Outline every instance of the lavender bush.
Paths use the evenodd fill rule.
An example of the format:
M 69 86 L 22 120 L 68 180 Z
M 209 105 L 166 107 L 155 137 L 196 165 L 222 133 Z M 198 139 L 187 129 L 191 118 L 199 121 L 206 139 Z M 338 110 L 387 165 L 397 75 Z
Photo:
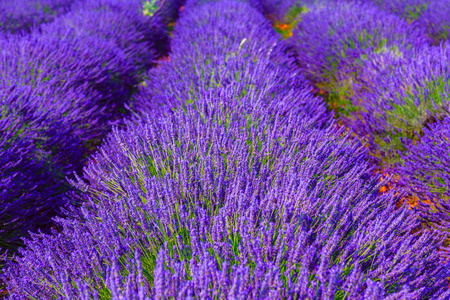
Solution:
M 11 33 L 28 32 L 34 27 L 43 23 L 52 21 L 55 16 L 62 14 L 68 11 L 73 1 L 65 0 L 5 0 L 0 2 L 0 31 Z
M 142 286 L 150 296 L 182 298 L 191 295 L 201 297 L 287 297 L 293 293 L 314 298 L 338 297 L 359 298 L 366 294 L 380 299 L 386 296 L 416 298 L 444 295 L 448 270 L 435 250 L 442 244 L 436 234 L 424 232 L 410 236 L 409 231 L 420 225 L 420 219 L 407 208 L 396 209 L 393 193 L 381 195 L 377 192 L 381 184 L 372 174 L 366 162 L 364 147 L 349 140 L 349 135 L 331 125 L 327 130 L 315 129 L 312 123 L 301 111 L 281 114 L 261 101 L 244 96 L 239 103 L 229 100 L 226 90 L 216 96 L 203 95 L 204 102 L 178 110 L 170 116 L 158 119 L 144 118 L 140 124 L 128 123 L 125 130 L 116 129 L 85 169 L 86 184 L 80 180 L 76 185 L 83 190 L 88 201 L 80 212 L 73 211 L 73 219 L 59 219 L 63 233 L 52 236 L 34 234 L 19 258 L 6 268 L 6 278 L 12 298 L 21 299 L 31 295 L 47 298 L 55 296 L 77 299 L 81 284 L 88 285 L 106 298 L 108 294 L 105 284 L 112 255 L 125 267 L 130 264 L 138 247 L 141 253 L 142 275 L 147 283 Z M 121 268 L 116 286 L 132 271 Z
M 426 29 L 431 39 L 430 42 L 438 44 L 443 40 L 448 40 L 450 32 L 450 2 L 447 0 L 438 0 L 434 1 L 426 0 L 397 0 L 391 1 L 373 0 L 373 2 L 390 12 L 391 12 L 405 18 L 411 22 L 413 21 L 418 23 Z
M 147 27 L 152 21 L 140 17 L 140 2 L 136 2 L 134 8 L 130 3 L 109 1 L 88 1 L 83 4 L 93 11 L 84 11 L 74 4 L 73 11 L 27 35 L 2 35 L 0 42 L 0 102 L 2 129 L 0 133 L 1 156 L 0 181 L 1 228 L 0 246 L 13 249 L 22 243 L 20 239 L 29 230 L 36 231 L 38 227 L 47 231 L 52 224 L 50 219 L 66 200 L 61 195 L 71 189 L 65 178 L 75 171 L 81 171 L 89 153 L 109 129 L 109 123 L 114 123 L 120 114 L 117 110 L 130 94 L 139 79 L 139 73 L 152 63 L 152 40 L 145 40 L 152 36 Z M 155 13 L 159 21 L 170 18 L 170 12 L 175 6 L 167 4 Z M 100 26 L 110 20 L 116 20 L 114 27 Z
M 140 11 L 142 1 L 135 1 L 131 3 L 123 1 L 90 1 L 80 4 L 80 7 L 74 6 L 71 12 L 49 24 L 43 26 L 42 31 L 56 40 L 71 40 L 75 50 L 77 45 L 81 40 L 90 53 L 92 58 L 96 58 L 100 65 L 96 70 L 102 72 L 104 78 L 99 82 L 93 82 L 93 87 L 109 97 L 110 101 L 104 104 L 111 113 L 120 109 L 123 101 L 130 97 L 133 87 L 139 80 L 139 74 L 148 69 L 153 64 L 154 54 L 152 50 L 153 39 L 151 18 L 144 16 Z M 78 66 L 80 71 L 84 70 L 84 66 Z M 63 63 L 63 68 L 71 64 Z M 97 58 L 105 57 L 100 62 Z M 111 119 L 118 116 L 107 116 Z M 87 41 L 93 41 L 94 45 Z
M 402 175 L 402 184 L 408 188 L 410 194 L 421 200 L 421 204 L 426 219 L 447 232 L 450 227 L 450 207 L 448 202 L 450 198 L 450 192 L 449 188 L 450 184 L 450 119 L 448 115 L 441 121 L 437 119 L 435 123 L 428 124 L 423 130 L 423 135 L 417 143 L 410 140 L 404 141 L 406 150 L 405 153 L 399 153 L 402 159 L 401 163 L 397 164 L 397 172 Z M 426 201 L 430 205 L 424 205 Z
M 201 6 L 191 10 L 187 8 L 174 31 L 171 58 L 170 62 L 161 62 L 157 68 L 150 70 L 138 93 L 130 105 L 133 111 L 140 114 L 146 113 L 155 114 L 185 105 L 196 102 L 196 94 L 201 91 L 212 90 L 230 85 L 234 86 L 236 95 L 250 95 L 256 98 L 265 98 L 267 102 L 276 101 L 288 103 L 294 99 L 304 99 L 296 104 L 303 107 L 320 124 L 330 118 L 322 104 L 310 94 L 311 88 L 297 68 L 293 59 L 289 54 L 287 46 L 272 29 L 269 22 L 258 12 L 242 8 L 243 4 L 236 2 L 225 3 L 219 2 L 217 6 L 223 6 L 219 14 L 216 8 L 208 5 Z M 240 20 L 249 20 L 245 24 Z
M 396 53 L 400 54 L 412 47 L 423 44 L 427 38 L 424 32 L 414 24 L 410 24 L 396 16 L 384 12 L 370 3 L 365 3 L 358 1 L 322 1 L 311 7 L 298 24 L 298 28 L 294 30 L 293 36 L 289 41 L 296 49 L 299 57 L 299 61 L 308 76 L 318 87 L 329 94 L 328 100 L 330 107 L 346 114 L 341 108 L 352 109 L 352 104 L 347 97 L 358 91 L 360 81 L 366 79 L 361 77 L 366 73 L 365 69 L 373 58 L 386 52 Z
M 99 132 L 93 129 L 96 121 L 93 111 L 97 108 L 91 105 L 93 100 L 98 99 L 98 93 L 83 94 L 81 90 L 64 86 L 51 88 L 52 79 L 44 83 L 38 82 L 33 85 L 26 85 L 18 78 L 13 85 L 8 85 L 3 77 L 0 92 L 0 101 L 2 129 L 0 135 L 1 150 L 0 187 L 1 192 L 0 201 L 2 209 L 1 220 L 3 225 L 0 234 L 2 247 L 13 248 L 20 244 L 20 237 L 29 230 L 33 230 L 40 226 L 46 229 L 49 222 L 49 215 L 53 215 L 61 201 L 57 196 L 68 189 L 68 184 L 64 184 L 65 177 L 69 175 L 83 163 L 87 149 L 86 141 L 96 137 Z M 86 107 L 81 106 L 86 103 Z
M 2 51 L 0 72 L 3 79 L 2 84 L 4 89 L 15 85 L 28 86 L 46 92 L 48 98 L 56 94 L 55 89 L 63 94 L 67 90 L 76 89 L 80 99 L 72 102 L 61 97 L 61 103 L 53 101 L 55 107 L 69 105 L 69 109 L 77 108 L 82 111 L 97 106 L 99 110 L 90 116 L 94 120 L 100 116 L 105 123 L 107 116 L 102 115 L 102 106 L 117 93 L 114 88 L 114 82 L 108 81 L 111 73 L 124 69 L 128 71 L 126 61 L 120 57 L 120 53 L 112 43 L 94 38 L 77 39 L 68 32 L 67 38 L 59 39 L 50 34 L 42 34 L 38 33 L 21 37 L 13 36 L 0 41 Z M 101 92 L 101 97 L 89 97 L 94 91 Z M 38 105 L 41 100 L 37 99 L 33 100 Z M 83 100 L 83 93 L 86 98 Z
M 368 140 L 372 147 L 372 152 L 387 165 L 391 165 L 399 160 L 398 151 L 405 151 L 404 138 L 417 141 L 422 133 L 423 128 L 441 118 L 448 113 L 449 105 L 449 68 L 450 48 L 447 43 L 437 47 L 424 46 L 419 49 L 411 51 L 401 59 L 396 61 L 388 68 L 372 77 L 370 81 L 364 82 L 368 89 L 356 95 L 356 99 L 352 99 L 355 104 L 360 99 L 364 99 L 360 104 L 362 109 L 355 113 L 354 121 L 348 123 L 355 131 Z M 383 63 L 388 64 L 394 60 L 387 59 L 384 63 L 375 62 L 379 65 Z
M 438 1 L 431 1 L 424 12 L 419 20 L 420 23 L 424 25 L 427 29 L 427 31 L 430 36 L 435 44 L 438 44 L 442 41 L 446 41 L 450 40 L 450 0 L 440 0 Z
M 216 88 L 194 88 L 190 95 L 195 101 L 178 100 L 182 105 L 169 105 L 170 110 L 162 110 L 156 119 L 151 113 L 126 122 L 125 129 L 115 128 L 105 143 L 91 159 L 84 171 L 84 179 L 71 182 L 81 190 L 83 196 L 71 195 L 72 201 L 85 200 L 82 209 L 68 209 L 69 218 L 58 218 L 59 230 L 51 235 L 33 234 L 22 254 L 5 267 L 5 278 L 12 299 L 25 299 L 29 297 L 73 299 L 110 298 L 143 299 L 147 298 L 285 298 L 407 298 L 412 299 L 448 297 L 446 277 L 450 275 L 444 258 L 435 250 L 442 245 L 442 237 L 432 231 L 410 232 L 421 225 L 418 216 L 404 207 L 397 209 L 394 205 L 401 195 L 391 193 L 379 194 L 380 183 L 367 163 L 366 148 L 332 123 L 319 127 L 308 106 L 303 105 L 306 99 L 316 99 L 305 92 L 281 99 L 256 92 L 268 83 L 256 81 L 255 92 L 241 93 L 239 72 L 235 81 Z M 248 5 L 226 1 L 187 7 L 179 25 L 191 17 L 190 8 L 201 20 L 204 11 L 227 15 L 227 10 L 253 11 Z M 212 47 L 204 52 L 222 54 Z M 191 51 L 201 57 L 194 46 Z

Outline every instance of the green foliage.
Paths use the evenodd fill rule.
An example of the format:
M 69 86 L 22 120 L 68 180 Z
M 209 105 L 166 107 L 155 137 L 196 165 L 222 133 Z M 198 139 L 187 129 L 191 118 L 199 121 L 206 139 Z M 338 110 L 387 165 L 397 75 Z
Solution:
M 375 116 L 380 119 L 385 119 L 388 128 L 386 131 L 374 136 L 374 140 L 380 149 L 386 149 L 385 153 L 378 153 L 377 155 L 381 154 L 385 163 L 391 164 L 399 162 L 399 158 L 398 151 L 405 151 L 405 147 L 402 139 L 406 138 L 413 141 L 417 141 L 423 133 L 423 128 L 429 118 L 435 116 L 439 116 L 445 109 L 445 104 L 449 102 L 450 98 L 445 94 L 446 86 L 450 85 L 450 80 L 440 77 L 421 85 L 411 86 L 405 86 L 402 94 L 398 93 L 402 101 L 401 103 L 390 101 L 391 109 L 386 111 L 382 115 L 378 114 Z M 391 156 L 386 154 L 391 152 Z
M 157 1 L 159 0 L 151 0 L 149 1 L 145 1 L 143 4 L 143 14 L 151 17 L 155 13 L 158 8 Z
M 405 17 L 409 20 L 415 20 L 419 19 L 419 18 L 426 9 L 427 9 L 428 5 L 424 3 L 424 4 L 419 5 L 411 6 L 408 5 L 405 10 Z

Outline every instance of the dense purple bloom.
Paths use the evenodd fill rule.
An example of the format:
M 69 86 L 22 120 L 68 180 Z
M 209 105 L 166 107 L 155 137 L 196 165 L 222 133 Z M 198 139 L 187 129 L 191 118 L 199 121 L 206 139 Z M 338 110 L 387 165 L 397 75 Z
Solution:
M 423 128 L 449 113 L 450 45 L 443 44 L 439 46 L 424 46 L 418 49 L 410 51 L 401 59 L 396 58 L 392 59 L 387 54 L 383 59 L 375 60 L 372 69 L 376 69 L 383 65 L 390 65 L 377 73 L 364 83 L 367 89 L 356 95 L 352 100 L 355 105 L 360 105 L 361 109 L 354 113 L 354 119 L 348 123 L 352 129 L 369 141 L 375 154 L 385 162 L 394 162 L 399 160 L 397 150 L 405 150 L 403 139 L 417 140 L 421 134 Z
M 107 297 L 139 299 L 149 296 L 156 298 L 284 298 L 298 296 L 307 298 L 344 297 L 358 299 L 364 296 L 380 299 L 388 296 L 405 298 L 446 297 L 449 269 L 436 249 L 442 245 L 442 237 L 430 231 L 409 234 L 421 224 L 418 216 L 404 207 L 397 209 L 394 205 L 401 195 L 379 194 L 380 183 L 368 165 L 365 148 L 332 122 L 319 128 L 308 106 L 297 104 L 306 99 L 316 99 L 306 92 L 278 99 L 276 89 L 272 98 L 260 91 L 268 83 L 256 81 L 254 90 L 242 94 L 239 77 L 246 77 L 245 72 L 236 74 L 237 79 L 214 88 L 199 86 L 200 80 L 189 81 L 193 90 L 166 104 L 169 110 L 161 110 L 157 119 L 151 112 L 127 122 L 123 129 L 115 128 L 105 143 L 91 159 L 84 171 L 84 178 L 72 183 L 84 194 L 72 198 L 86 200 L 81 208 L 67 211 L 69 218 L 57 219 L 62 230 L 51 235 L 33 234 L 21 256 L 9 262 L 4 276 L 13 299 L 25 299 L 29 295 L 45 298 L 59 297 L 77 299 L 98 293 Z M 225 1 L 196 7 L 188 5 L 179 24 L 186 20 L 207 20 L 208 15 L 230 17 L 234 11 L 252 11 L 247 4 Z M 192 48 L 192 53 L 186 52 L 186 69 L 191 57 L 216 59 L 229 49 L 227 43 L 209 38 L 219 48 Z M 281 55 L 278 64 L 269 57 L 262 66 L 289 66 Z M 243 39 L 235 29 L 226 37 L 239 45 Z M 195 9 L 196 16 L 189 15 L 188 9 Z M 217 35 L 223 29 L 217 25 Z M 189 96 L 196 101 L 185 101 Z
M 427 28 L 427 32 L 437 45 L 442 40 L 446 41 L 450 40 L 450 0 L 439 0 L 437 1 L 431 1 L 428 5 L 426 9 L 421 16 L 418 22 L 424 25 L 423 26 Z
M 372 1 L 388 11 L 415 22 L 426 28 L 432 42 L 439 44 L 440 41 L 449 39 L 450 35 L 450 0 L 395 0 L 391 1 L 373 0 Z
M 87 156 L 109 129 L 109 123 L 115 122 L 122 112 L 118 110 L 128 98 L 140 79 L 139 74 L 153 63 L 152 39 L 152 18 L 141 16 L 140 1 L 135 1 L 134 6 L 128 1 L 87 1 L 81 6 L 73 5 L 72 12 L 59 17 L 53 22 L 25 35 L 1 35 L 0 46 L 0 106 L 1 112 L 0 151 L 0 200 L 1 212 L 0 247 L 15 248 L 28 230 L 47 229 L 52 225 L 50 219 L 66 200 L 62 195 L 71 187 L 65 179 L 75 171 L 81 171 Z M 174 6 L 167 4 L 157 15 L 169 19 Z
M 401 183 L 408 189 L 411 195 L 415 195 L 421 202 L 420 206 L 424 206 L 424 216 L 429 220 L 434 221 L 434 224 L 440 224 L 445 230 L 449 228 L 450 222 L 449 216 L 450 208 L 449 204 L 450 196 L 450 124 L 450 118 L 448 114 L 443 121 L 438 121 L 435 123 L 427 124 L 423 131 L 423 134 L 417 142 L 405 141 L 406 152 L 401 154 L 402 162 L 398 164 L 396 171 L 403 177 Z M 434 208 L 430 210 L 428 207 L 423 205 L 423 200 L 429 200 L 434 204 Z
M 75 4 L 72 11 L 51 23 L 42 26 L 42 34 L 57 40 L 68 41 L 76 52 L 78 49 L 77 44 L 81 43 L 88 52 L 86 62 L 94 60 L 100 64 L 95 70 L 101 72 L 104 78 L 98 82 L 91 82 L 94 88 L 112 99 L 107 106 L 112 113 L 121 107 L 121 103 L 130 97 L 133 87 L 139 80 L 139 74 L 148 69 L 153 64 L 154 54 L 152 50 L 153 39 L 151 18 L 144 16 L 140 11 L 142 1 L 135 1 L 131 3 L 127 1 L 89 1 L 79 4 L 80 8 Z M 80 71 L 84 71 L 87 67 L 81 66 L 76 66 Z M 62 67 L 71 66 L 67 63 L 61 63 Z M 80 53 L 83 58 L 87 53 Z
M 20 98 L 19 88 L 24 87 L 24 96 L 30 97 L 30 105 L 34 105 L 43 111 L 50 110 L 46 114 L 52 114 L 57 118 L 72 118 L 72 123 L 82 123 L 91 119 L 93 122 L 101 116 L 101 107 L 97 107 L 97 112 L 92 111 L 93 107 L 100 106 L 105 95 L 99 95 L 93 88 L 105 81 L 108 75 L 108 67 L 102 68 L 102 64 L 111 64 L 118 60 L 115 56 L 116 53 L 111 45 L 91 39 L 82 41 L 69 38 L 60 40 L 48 35 L 35 34 L 22 37 L 12 36 L 0 41 L 1 48 L 0 65 L 0 75 L 2 79 L 0 87 L 5 94 L 13 92 Z M 21 101 L 16 101 L 15 105 L 29 105 Z
M 365 3 L 358 1 L 323 1 L 309 7 L 309 10 L 302 17 L 289 41 L 296 49 L 299 57 L 299 61 L 309 78 L 321 88 L 330 94 L 329 102 L 332 108 L 345 107 L 351 104 L 346 98 L 355 92 L 357 86 L 368 63 L 377 56 L 387 52 L 402 53 L 407 49 L 417 45 L 422 45 L 426 39 L 425 33 L 414 25 L 410 24 L 396 16 L 382 11 L 370 3 Z
M 263 8 L 260 0 L 244 0 L 239 2 L 246 3 L 252 7 L 252 9 L 253 9 L 263 14 Z M 197 7 L 210 2 L 219 2 L 221 1 L 213 0 L 192 0 L 187 2 L 190 4 L 188 5 L 192 7 L 194 6 L 198 6 Z
M 102 69 L 102 61 L 92 51 L 89 42 L 97 43 L 92 40 L 59 40 L 49 36 L 37 35 L 24 37 L 14 36 L 2 41 L 1 66 L 2 79 L 0 85 L 2 120 L 6 123 L 1 136 L 4 154 L 2 158 L 2 178 L 6 181 L 1 190 L 5 191 L 0 202 L 5 209 L 2 215 L 2 223 L 8 224 L 2 231 L 2 246 L 15 247 L 27 230 L 35 230 L 37 226 L 44 228 L 61 203 L 60 195 L 69 188 L 64 178 L 82 166 L 89 149 L 88 144 L 97 141 L 106 129 L 106 117 L 100 106 L 105 98 L 93 89 L 91 85 L 104 82 L 108 70 Z M 113 60 L 117 60 L 111 53 L 98 51 Z M 17 222 L 18 217 L 23 218 L 24 222 Z M 100 124 L 99 119 L 104 119 Z
M 67 31 L 71 30 L 75 36 L 83 37 L 94 36 L 100 39 L 105 39 L 115 44 L 117 48 L 123 51 L 128 59 L 133 60 L 134 64 L 142 70 L 146 70 L 150 67 L 153 54 L 151 50 L 153 43 L 152 22 L 152 18 L 145 16 L 142 12 L 142 0 L 127 1 L 121 0 L 110 0 L 106 1 L 90 0 L 73 6 L 72 11 L 60 18 L 49 24 L 45 24 L 41 30 L 59 37 L 67 35 Z
M 16 247 L 20 241 L 20 237 L 29 230 L 35 230 L 39 227 L 48 229 L 49 218 L 61 204 L 62 200 L 56 197 L 68 189 L 68 184 L 64 184 L 66 176 L 70 175 L 74 170 L 79 169 L 84 160 L 83 155 L 87 153 L 86 141 L 96 136 L 94 106 L 82 107 L 83 103 L 89 105 L 91 100 L 99 97 L 96 93 L 84 94 L 79 90 L 64 86 L 58 87 L 51 87 L 51 80 L 44 83 L 38 81 L 33 85 L 28 86 L 17 80 L 15 84 L 11 86 L 5 85 L 5 78 L 0 89 L 1 126 L 0 137 L 1 152 L 0 157 L 0 199 L 2 228 L 0 232 L 2 247 Z
M 190 295 L 221 295 L 239 298 L 252 297 L 287 297 L 293 293 L 319 297 L 347 292 L 350 299 L 361 297 L 369 287 L 381 295 L 402 293 L 410 297 L 438 296 L 446 290 L 447 270 L 436 249 L 440 244 L 432 233 L 424 232 L 420 235 L 409 235 L 409 231 L 420 225 L 420 219 L 406 208 L 396 209 L 393 194 L 378 195 L 380 184 L 368 167 L 363 146 L 350 141 L 349 136 L 332 126 L 325 130 L 314 129 L 312 122 L 299 113 L 281 114 L 275 109 L 265 108 L 265 103 L 246 96 L 236 103 L 231 88 L 218 96 L 200 95 L 196 106 L 189 105 L 164 118 L 142 120 L 140 124 L 129 123 L 125 130 L 116 129 L 85 169 L 87 184 L 80 181 L 77 185 L 86 192 L 87 202 L 79 213 L 73 212 L 75 219 L 59 220 L 64 232 L 55 236 L 35 235 L 22 252 L 23 256 L 6 269 L 7 282 L 14 298 L 32 293 L 49 298 L 56 292 L 51 286 L 56 286 L 60 275 L 87 282 L 100 289 L 112 255 L 127 264 L 136 248 L 142 249 L 143 274 L 158 287 L 154 293 L 181 298 Z M 46 279 L 49 269 L 56 275 Z M 373 284 L 368 280 L 381 280 L 381 284 Z M 308 278 L 314 278 L 312 287 L 308 285 Z M 404 291 L 406 284 L 410 290 Z
M 157 114 L 161 111 L 168 110 L 196 101 L 195 94 L 200 91 L 211 90 L 234 85 L 236 95 L 249 95 L 271 102 L 285 103 L 285 109 L 292 109 L 287 103 L 293 103 L 307 112 L 320 123 L 330 118 L 319 98 L 314 98 L 311 94 L 312 87 L 308 84 L 290 56 L 286 45 L 271 27 L 270 23 L 260 14 L 247 5 L 236 2 L 223 3 L 219 2 L 217 6 L 223 6 L 219 15 L 216 7 L 205 5 L 191 10 L 187 8 L 174 31 L 170 61 L 161 62 L 157 68 L 150 70 L 138 93 L 130 106 L 136 112 L 140 114 L 146 113 Z
M 52 21 L 56 15 L 62 14 L 70 9 L 70 5 L 74 2 L 69 0 L 4 0 L 0 2 L 0 30 L 13 33 L 25 31 L 29 31 L 32 27 L 43 23 Z

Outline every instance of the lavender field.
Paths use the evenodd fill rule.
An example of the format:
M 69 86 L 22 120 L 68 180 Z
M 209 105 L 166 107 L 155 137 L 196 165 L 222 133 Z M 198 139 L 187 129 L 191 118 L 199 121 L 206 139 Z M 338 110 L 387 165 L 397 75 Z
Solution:
M 8 0 L 0 0 L 0 299 L 129 300 L 166 299 L 450 299 L 450 0 Z

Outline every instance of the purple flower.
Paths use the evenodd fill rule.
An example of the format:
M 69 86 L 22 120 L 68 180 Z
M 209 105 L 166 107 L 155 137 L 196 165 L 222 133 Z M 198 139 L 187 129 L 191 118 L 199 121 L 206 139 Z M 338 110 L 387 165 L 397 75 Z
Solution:
M 2 31 L 15 33 L 31 31 L 30 29 L 44 23 L 53 21 L 56 15 L 63 14 L 69 10 L 73 1 L 65 0 L 46 0 L 40 1 L 18 0 L 5 0 L 0 3 L 0 26 Z
M 439 46 L 425 46 L 409 52 L 402 58 L 392 58 L 387 55 L 374 62 L 372 70 L 379 69 L 365 84 L 368 88 L 351 99 L 356 104 L 361 98 L 360 109 L 353 113 L 352 117 L 348 123 L 354 131 L 368 139 L 373 153 L 377 153 L 377 158 L 388 166 L 399 161 L 398 151 L 405 151 L 404 138 L 415 141 L 419 139 L 425 127 L 448 114 L 449 74 L 449 68 L 448 63 L 450 51 L 449 45 L 443 44 Z
M 163 74 L 171 78 L 183 75 L 186 79 L 169 87 L 181 87 L 178 95 L 149 85 L 141 96 L 136 117 L 126 121 L 123 128 L 115 127 L 97 153 L 93 155 L 83 171 L 83 177 L 71 182 L 77 187 L 84 202 L 80 209 L 72 208 L 66 211 L 68 217 L 56 219 L 62 229 L 60 233 L 32 234 L 20 256 L 6 265 L 4 277 L 12 298 L 23 299 L 30 294 L 49 299 L 60 294 L 57 287 L 69 278 L 80 284 L 89 283 L 92 290 L 110 294 L 117 299 L 121 297 L 195 298 L 266 298 L 273 299 L 301 297 L 318 298 L 346 297 L 353 299 L 368 297 L 438 298 L 447 292 L 448 262 L 435 250 L 443 244 L 443 237 L 431 231 L 422 231 L 420 235 L 409 233 L 421 225 L 421 219 L 415 212 L 395 205 L 402 195 L 378 192 L 382 183 L 374 176 L 364 146 L 330 120 L 326 122 L 323 107 L 305 80 L 292 81 L 277 75 L 271 77 L 280 87 L 271 87 L 271 81 L 253 80 L 264 77 L 273 65 L 274 74 L 282 70 L 296 71 L 287 53 L 276 49 L 286 49 L 270 29 L 234 26 L 229 21 L 242 11 L 240 22 L 260 26 L 258 12 L 245 3 L 224 1 L 202 4 L 188 3 L 178 24 L 185 26 L 186 37 L 211 32 L 208 38 L 192 39 L 189 45 L 180 44 L 185 36 L 178 28 L 179 44 L 174 42 L 173 55 Z M 241 67 L 229 70 L 225 67 L 234 52 Z M 209 67 L 202 72 L 190 66 L 196 59 Z M 273 51 L 266 53 L 267 44 L 259 43 L 255 32 L 271 43 Z M 149 284 L 138 293 L 140 275 Z M 75 300 L 87 293 L 73 291 Z M 206 26 L 210 20 L 217 20 L 217 27 Z M 186 50 L 182 56 L 176 46 Z M 235 54 L 241 47 L 245 55 Z M 261 62 L 256 69 L 254 60 Z
M 322 1 L 312 6 L 301 18 L 289 41 L 297 51 L 299 62 L 307 75 L 318 87 L 329 94 L 328 100 L 330 107 L 346 114 L 344 109 L 352 111 L 354 108 L 348 98 L 361 90 L 361 81 L 368 80 L 365 76 L 372 60 L 384 53 L 401 53 L 416 46 L 423 45 L 427 38 L 423 30 L 414 24 L 409 24 L 404 20 L 396 16 L 382 11 L 372 4 L 359 1 Z
M 28 34 L 0 35 L 0 106 L 1 112 L 0 151 L 0 201 L 1 211 L 0 247 L 16 248 L 29 230 L 34 231 L 41 229 L 48 232 L 54 224 L 51 219 L 68 200 L 63 194 L 71 189 L 66 179 L 75 171 L 80 172 L 88 156 L 109 130 L 111 123 L 116 125 L 123 112 L 123 106 L 140 80 L 140 74 L 152 66 L 155 53 L 152 46 L 167 21 L 176 16 L 171 10 L 177 10 L 175 1 L 165 4 L 157 13 L 158 21 L 141 15 L 141 1 L 84 1 L 82 5 L 74 2 L 71 11 L 57 16 L 52 22 L 33 30 Z M 54 1 L 53 6 L 63 5 L 62 1 Z M 159 33 L 152 32 L 159 27 Z M 1 5 L 10 5 L 6 1 Z
M 436 44 L 449 39 L 450 29 L 450 21 L 448 17 L 450 10 L 450 2 L 447 0 L 439 0 L 435 1 L 425 0 L 400 0 L 388 1 L 374 0 L 372 1 L 388 11 L 415 22 L 427 30 L 427 32 L 430 37 L 430 42 L 434 42 Z
M 423 136 L 416 142 L 405 140 L 406 152 L 400 154 L 402 159 L 395 170 L 402 176 L 401 184 L 408 189 L 410 194 L 422 200 L 419 205 L 423 210 L 424 217 L 437 224 L 441 228 L 448 228 L 449 221 L 448 214 L 450 194 L 449 186 L 450 186 L 450 154 L 450 117 L 446 116 L 442 121 L 437 120 L 436 123 L 427 124 L 423 131 Z M 432 207 L 428 206 L 421 202 L 424 200 L 428 200 Z

